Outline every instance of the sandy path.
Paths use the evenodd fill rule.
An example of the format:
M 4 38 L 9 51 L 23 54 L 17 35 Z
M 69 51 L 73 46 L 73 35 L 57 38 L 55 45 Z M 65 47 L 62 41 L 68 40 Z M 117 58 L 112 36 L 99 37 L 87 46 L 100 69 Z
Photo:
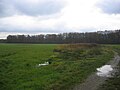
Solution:
M 96 72 L 92 74 L 84 81 L 85 82 L 79 85 L 75 86 L 73 90 L 97 90 L 98 86 L 104 83 L 107 78 L 105 77 L 103 77 L 97 76 Z M 115 58 L 106 64 L 108 64 L 112 66 L 114 68 L 112 69 L 116 69 L 115 68 L 119 62 L 120 61 L 120 57 L 116 52 L 114 57 Z M 114 71 L 116 70 L 112 70 Z

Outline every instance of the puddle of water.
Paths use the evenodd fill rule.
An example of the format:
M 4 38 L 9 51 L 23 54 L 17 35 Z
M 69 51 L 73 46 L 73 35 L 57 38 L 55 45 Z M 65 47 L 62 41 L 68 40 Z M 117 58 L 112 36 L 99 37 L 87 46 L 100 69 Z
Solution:
M 38 64 L 38 67 L 43 66 L 49 65 L 49 62 L 44 62 L 46 63 Z
M 96 74 L 101 77 L 111 77 L 111 73 L 113 70 L 112 66 L 110 65 L 105 65 L 99 68 L 97 68 L 97 73 Z

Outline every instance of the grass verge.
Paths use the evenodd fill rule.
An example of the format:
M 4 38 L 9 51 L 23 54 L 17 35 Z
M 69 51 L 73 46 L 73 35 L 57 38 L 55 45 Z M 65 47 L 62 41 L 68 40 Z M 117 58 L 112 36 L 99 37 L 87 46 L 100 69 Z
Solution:
M 113 77 L 108 78 L 105 83 L 106 84 L 101 85 L 98 90 L 120 90 L 120 61 L 117 67 L 117 71 L 113 76 Z M 116 52 L 120 55 L 120 45 L 109 45 L 109 47 L 110 47 Z

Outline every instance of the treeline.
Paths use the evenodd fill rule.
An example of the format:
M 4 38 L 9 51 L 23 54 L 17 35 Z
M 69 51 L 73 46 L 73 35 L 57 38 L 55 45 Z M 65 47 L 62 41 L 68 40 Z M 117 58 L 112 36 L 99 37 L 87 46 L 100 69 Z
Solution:
M 8 41 L 5 39 L 0 39 L 0 43 L 6 43 Z
M 31 35 L 9 35 L 7 38 L 7 43 L 33 43 L 48 44 L 56 44 L 71 43 L 93 43 L 108 44 L 120 44 L 120 30 L 117 30 L 113 31 L 101 31 L 95 32 L 79 33 L 70 33 L 56 34 L 52 34 L 42 35 L 44 34 L 29 36 Z

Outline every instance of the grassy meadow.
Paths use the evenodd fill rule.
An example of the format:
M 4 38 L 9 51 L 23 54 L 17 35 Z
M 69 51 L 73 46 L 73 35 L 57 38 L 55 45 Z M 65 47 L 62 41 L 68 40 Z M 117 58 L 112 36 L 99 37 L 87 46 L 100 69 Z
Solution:
M 49 75 L 53 73 L 51 69 L 52 68 L 47 67 L 43 67 L 39 68 L 36 66 L 40 63 L 41 63 L 45 62 L 47 58 L 51 56 L 53 53 L 52 51 L 55 46 L 56 45 L 47 45 L 41 44 L 43 45 L 38 45 L 30 44 L 32 45 L 25 44 L 21 45 L 23 44 L 18 45 L 16 44 L 1 44 L 0 47 L 0 90 L 16 90 L 20 89 L 21 90 L 37 90 L 37 87 L 40 90 L 46 83 L 47 85 L 47 81 L 45 81 L 50 77 Z M 46 80 L 43 80 L 45 79 L 46 77 Z
M 83 82 L 85 78 L 91 74 L 91 73 L 96 71 L 96 68 L 101 66 L 113 58 L 114 54 L 113 55 L 113 50 L 109 48 L 109 46 L 98 45 L 94 44 L 76 44 L 66 45 L 46 44 L 0 44 L 0 90 L 68 90 L 78 83 L 79 83 Z M 39 68 L 38 64 L 46 62 L 47 61 L 51 62 L 52 63 L 46 66 L 40 66 Z

